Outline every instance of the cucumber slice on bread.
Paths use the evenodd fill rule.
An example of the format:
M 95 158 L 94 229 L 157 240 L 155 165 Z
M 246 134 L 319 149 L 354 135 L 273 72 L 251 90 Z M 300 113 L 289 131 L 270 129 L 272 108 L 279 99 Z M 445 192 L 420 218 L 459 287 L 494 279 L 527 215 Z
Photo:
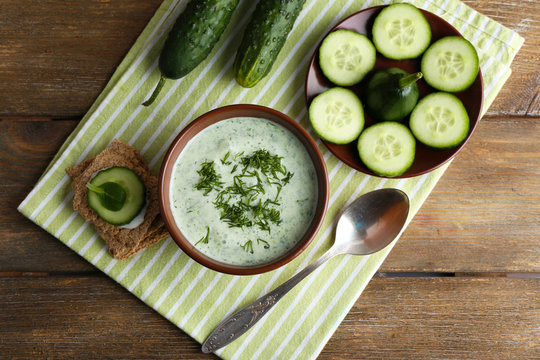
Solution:
M 96 213 L 101 218 L 105 221 L 113 225 L 125 225 L 130 223 L 142 210 L 146 202 L 146 188 L 140 177 L 131 169 L 124 167 L 113 167 L 99 171 L 87 185 L 88 190 L 87 195 L 88 204 Z

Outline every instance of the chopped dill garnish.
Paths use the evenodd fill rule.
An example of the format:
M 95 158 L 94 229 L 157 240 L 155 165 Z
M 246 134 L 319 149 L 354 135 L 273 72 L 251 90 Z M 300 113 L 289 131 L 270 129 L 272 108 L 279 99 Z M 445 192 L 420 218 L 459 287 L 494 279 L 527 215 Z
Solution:
M 256 219 L 255 223 L 261 230 L 270 232 L 270 228 L 269 223 L 271 222 L 278 225 L 282 222 L 281 217 L 280 211 L 276 209 L 269 206 L 270 204 L 279 205 L 279 203 L 272 202 L 267 199 L 263 204 L 259 198 L 259 202 L 251 206 L 252 213 L 254 218 Z
M 205 236 L 203 237 L 197 242 L 194 244 L 196 245 L 201 242 L 204 244 L 207 244 L 208 243 L 210 230 L 208 226 L 207 229 L 207 231 Z
M 261 241 L 264 245 L 263 247 L 266 249 L 270 248 L 270 246 L 268 242 L 262 239 L 258 238 L 257 240 L 257 244 L 261 243 Z
M 242 205 L 242 203 L 239 203 L 231 205 L 227 203 L 221 203 L 218 207 L 218 209 L 221 209 L 221 214 L 220 219 L 227 223 L 231 227 L 240 227 L 240 228 L 252 226 L 252 221 L 247 217 L 245 209 Z
M 281 221 L 280 213 L 277 209 L 273 208 L 268 208 L 270 209 L 266 209 L 265 213 L 265 217 L 270 221 L 278 225 L 280 224 L 282 220 Z
M 216 193 L 213 205 L 220 213 L 220 219 L 230 227 L 247 228 L 255 226 L 264 231 L 271 232 L 271 224 L 279 225 L 281 221 L 280 205 L 279 198 L 283 187 L 288 184 L 293 175 L 282 163 L 282 157 L 272 154 L 263 148 L 246 155 L 242 152 L 235 154 L 228 152 L 220 160 L 222 164 L 231 168 L 230 173 L 235 173 L 240 165 L 241 170 L 232 179 L 232 183 L 225 186 L 221 179 L 221 175 L 216 173 L 214 166 L 214 161 L 205 161 L 197 172 L 202 177 L 195 188 L 204 192 L 205 197 L 215 189 Z M 245 251 L 253 252 L 252 244 L 250 240 L 243 247 Z M 258 238 L 256 243 L 263 242 L 266 249 L 270 246 L 267 242 Z M 202 238 L 199 242 L 207 243 Z
M 244 167 L 243 172 L 246 172 L 247 168 L 251 167 L 255 169 L 259 170 L 269 179 L 278 179 L 277 173 L 286 174 L 286 170 L 285 166 L 281 164 L 282 157 L 275 155 L 271 155 L 267 150 L 263 149 L 259 149 L 250 155 L 241 158 L 241 162 Z
M 289 183 L 289 182 L 293 176 L 293 173 L 289 172 L 287 172 L 284 178 L 281 179 L 281 181 L 284 185 Z
M 251 240 L 249 240 L 243 245 L 241 245 L 241 246 L 245 252 L 251 252 L 249 253 L 253 254 L 253 245 Z
M 266 219 L 260 219 L 255 223 L 261 230 L 266 231 L 270 233 L 271 231 L 271 229 L 269 223 Z
M 221 176 L 217 174 L 214 168 L 214 161 L 206 161 L 202 163 L 201 168 L 197 172 L 201 177 L 200 182 L 194 186 L 198 190 L 203 190 L 205 196 L 209 194 L 212 190 L 219 190 L 223 184 L 220 180 Z
M 221 159 L 221 163 L 224 165 L 229 165 L 233 162 L 230 161 L 227 161 L 227 159 L 228 159 L 230 155 L 230 151 L 226 153 L 223 159 Z
M 233 180 L 233 185 L 228 187 L 224 190 L 227 193 L 234 195 L 246 196 L 248 191 L 248 190 L 245 183 L 240 176 L 235 176 Z
M 274 204 L 279 205 L 278 200 L 278 198 L 281 192 L 282 188 L 282 187 L 280 184 L 277 188 L 276 195 L 273 201 L 268 200 L 266 200 L 270 203 Z
M 251 209 L 255 218 L 262 218 L 264 215 L 264 208 L 262 203 L 260 199 L 259 200 L 257 204 L 251 206 Z

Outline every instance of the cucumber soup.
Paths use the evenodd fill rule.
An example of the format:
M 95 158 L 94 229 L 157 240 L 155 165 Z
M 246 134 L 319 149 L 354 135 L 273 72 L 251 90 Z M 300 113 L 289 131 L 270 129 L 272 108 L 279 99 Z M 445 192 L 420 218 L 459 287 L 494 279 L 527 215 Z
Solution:
M 293 248 L 306 231 L 314 216 L 318 195 L 316 171 L 308 152 L 296 136 L 282 126 L 268 120 L 249 117 L 238 117 L 220 121 L 204 129 L 191 139 L 176 160 L 170 184 L 170 199 L 174 220 L 186 239 L 206 255 L 216 260 L 233 265 L 257 265 L 267 263 L 281 257 Z

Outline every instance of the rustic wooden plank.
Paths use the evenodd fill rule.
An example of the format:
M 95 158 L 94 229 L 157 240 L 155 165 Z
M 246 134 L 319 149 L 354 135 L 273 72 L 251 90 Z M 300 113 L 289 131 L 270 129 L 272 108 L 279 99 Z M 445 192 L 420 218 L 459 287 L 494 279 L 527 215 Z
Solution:
M 540 248 L 538 244 L 540 229 L 540 144 L 538 137 L 540 133 L 540 122 L 536 120 L 528 121 L 523 118 L 489 118 L 481 121 L 471 140 L 447 170 L 383 265 L 382 271 L 435 271 L 466 272 L 470 271 L 517 272 L 540 272 Z
M 63 142 L 76 125 L 77 121 L 22 121 L 0 120 L 0 201 L 2 205 L 0 209 L 0 264 L 0 271 L 43 271 L 94 271 L 93 267 L 56 239 L 35 225 L 16 210 L 17 207 L 31 190 L 52 158 Z
M 34 1 L 22 7 L 19 0 L 3 0 L 0 15 L 0 33 L 2 37 L 0 45 L 0 90 L 3 95 L 0 99 L 0 115 L 43 115 L 55 118 L 79 117 L 84 114 L 101 91 L 117 66 L 151 17 L 161 1 L 75 0 Z M 514 73 L 490 110 L 489 114 L 526 115 L 540 115 L 539 79 L 537 64 L 540 53 L 540 2 L 530 1 L 516 6 L 509 1 L 468 0 L 468 5 L 517 31 L 526 38 L 526 43 L 517 57 L 513 66 Z
M 56 277 L 30 277 L 0 278 L 0 319 L 3 325 L 0 330 L 0 352 L 4 358 L 133 358 L 177 358 L 181 359 L 216 358 L 201 353 L 199 344 L 154 311 L 111 280 L 104 277 L 93 277 L 60 276 Z
M 489 115 L 540 115 L 540 73 L 538 69 L 538 60 L 540 56 L 540 13 L 540 1 L 525 1 L 499 0 L 491 1 L 465 0 L 463 2 L 474 9 L 520 34 L 525 40 L 524 44 L 512 64 L 512 74 L 488 112 Z
M 323 358 L 344 359 L 498 359 L 522 359 L 537 358 L 540 353 L 540 334 L 538 328 L 540 322 L 539 279 L 530 280 L 499 278 L 374 278 L 325 348 Z
M 0 99 L 0 115 L 42 115 L 60 118 L 79 116 L 84 114 L 101 91 L 112 74 L 151 17 L 162 0 L 138 1 L 108 0 L 75 0 L 31 1 L 21 6 L 21 2 L 16 0 L 3 0 L 0 13 L 0 91 L 3 95 Z
M 540 122 L 531 118 L 487 118 L 481 121 L 475 134 L 444 175 L 383 265 L 381 271 L 471 272 L 475 271 L 518 272 L 540 271 L 538 241 L 540 210 L 540 146 L 536 137 L 540 130 Z M 34 225 L 15 210 L 37 180 L 64 139 L 75 126 L 76 121 L 0 121 L 0 200 L 6 206 L 0 207 L 0 248 L 10 251 L 0 251 L 0 271 L 56 272 L 61 271 L 93 271 L 92 267 L 55 239 Z
M 501 358 L 526 359 L 538 355 L 540 348 L 538 326 L 540 319 L 540 304 L 538 300 L 539 279 L 479 278 L 379 278 L 373 279 L 322 352 L 320 359 L 369 358 L 402 359 L 407 358 L 424 359 L 474 359 Z M 116 358 L 215 358 L 201 353 L 195 341 L 109 279 L 100 276 L 90 277 L 0 277 L 0 322 L 0 352 L 7 358 L 61 357 Z

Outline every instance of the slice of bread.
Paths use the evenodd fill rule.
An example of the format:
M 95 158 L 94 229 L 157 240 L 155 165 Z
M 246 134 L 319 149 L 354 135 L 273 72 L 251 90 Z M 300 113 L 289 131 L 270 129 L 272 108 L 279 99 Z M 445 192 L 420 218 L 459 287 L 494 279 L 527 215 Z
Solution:
M 150 171 L 137 150 L 115 138 L 109 147 L 95 157 L 87 159 L 76 165 L 65 170 L 73 178 L 72 187 L 74 191 L 73 208 L 87 221 L 92 222 L 101 237 L 106 243 L 112 256 L 120 260 L 131 257 L 139 251 L 161 240 L 169 235 L 161 218 L 159 207 L 158 180 Z M 125 167 L 134 171 L 141 179 L 146 186 L 148 204 L 142 224 L 132 230 L 113 225 L 103 220 L 89 207 L 87 200 L 87 184 L 97 172 L 114 166 Z

